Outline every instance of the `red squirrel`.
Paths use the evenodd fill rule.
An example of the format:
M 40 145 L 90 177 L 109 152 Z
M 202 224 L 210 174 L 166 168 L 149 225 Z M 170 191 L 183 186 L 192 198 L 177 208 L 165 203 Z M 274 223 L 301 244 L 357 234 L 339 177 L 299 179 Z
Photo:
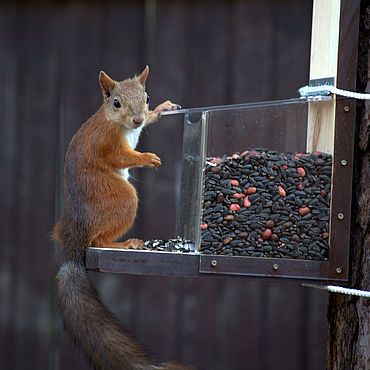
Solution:
M 138 200 L 134 186 L 128 182 L 128 168 L 145 166 L 157 169 L 161 164 L 160 158 L 152 153 L 142 153 L 135 150 L 142 128 L 158 120 L 163 110 L 177 109 L 178 105 L 166 101 L 149 112 L 149 98 L 145 90 L 145 84 L 149 71 L 147 66 L 139 76 L 119 82 L 112 80 L 105 72 L 100 72 L 99 81 L 103 95 L 103 103 L 96 113 L 87 120 L 72 138 L 65 157 L 64 178 L 64 210 L 51 235 L 62 245 L 62 264 L 56 278 L 57 302 L 66 330 L 74 342 L 82 351 L 93 368 L 101 370 L 112 369 L 183 369 L 187 367 L 171 363 L 157 364 L 149 359 L 139 346 L 126 332 L 99 299 L 96 290 L 88 278 L 84 264 L 85 249 L 91 246 L 105 248 L 137 248 L 143 244 L 139 239 L 131 239 L 122 243 L 114 242 L 129 230 L 135 219 Z

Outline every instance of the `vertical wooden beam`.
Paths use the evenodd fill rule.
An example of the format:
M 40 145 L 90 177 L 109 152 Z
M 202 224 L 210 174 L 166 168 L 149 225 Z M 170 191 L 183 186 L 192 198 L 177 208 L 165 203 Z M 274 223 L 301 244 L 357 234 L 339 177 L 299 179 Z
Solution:
M 339 246 L 329 249 L 329 264 L 328 275 L 329 279 L 339 277 L 336 271 L 339 266 L 342 271 L 341 276 L 346 279 L 351 275 L 349 268 L 349 258 L 352 244 L 355 243 L 354 238 L 349 231 L 357 223 L 353 220 L 351 226 L 351 205 L 355 204 L 352 199 L 352 187 L 357 181 L 351 181 L 352 175 L 356 169 L 354 153 L 355 147 L 356 99 L 342 99 L 336 101 L 336 118 L 335 145 L 333 165 L 333 180 L 331 192 L 331 213 L 329 246 Z M 361 60 L 361 55 L 367 55 L 367 42 L 364 44 L 358 43 L 360 10 L 360 0 L 341 0 L 341 8 L 337 85 L 342 89 L 361 92 L 361 85 L 356 86 L 356 73 L 360 73 L 363 67 L 365 78 L 367 75 L 367 64 Z M 365 66 L 357 69 L 357 58 L 359 50 L 359 63 Z M 344 213 L 344 219 L 339 221 L 337 217 L 339 213 Z M 362 40 L 366 39 L 366 31 L 362 36 Z M 366 20 L 366 13 L 361 16 Z M 343 159 L 347 165 L 342 165 Z
M 340 6 L 341 0 L 314 0 L 313 7 L 310 68 L 310 84 L 313 80 L 325 78 L 334 78 L 334 86 L 336 86 L 337 69 L 338 61 L 339 27 L 340 15 Z M 320 151 L 333 154 L 334 144 L 335 120 L 335 99 L 324 102 L 315 102 L 309 103 L 307 130 L 307 143 L 306 148 L 307 152 Z

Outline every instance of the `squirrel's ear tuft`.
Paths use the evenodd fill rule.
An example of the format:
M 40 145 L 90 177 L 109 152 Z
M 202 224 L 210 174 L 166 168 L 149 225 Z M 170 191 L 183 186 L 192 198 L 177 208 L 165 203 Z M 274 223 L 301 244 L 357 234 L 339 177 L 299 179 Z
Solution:
M 141 86 L 145 86 L 145 83 L 149 73 L 149 68 L 147 64 L 145 68 L 143 71 L 139 77 L 138 76 L 139 82 L 143 85 Z
M 103 94 L 103 95 L 105 98 L 109 98 L 112 92 L 115 87 L 115 81 L 110 78 L 105 72 L 101 71 L 100 72 L 99 77 L 99 81 Z

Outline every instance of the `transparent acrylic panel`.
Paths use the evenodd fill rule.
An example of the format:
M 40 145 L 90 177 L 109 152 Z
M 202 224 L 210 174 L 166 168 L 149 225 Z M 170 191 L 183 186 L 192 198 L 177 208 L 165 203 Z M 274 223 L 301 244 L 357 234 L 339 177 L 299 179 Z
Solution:
M 194 114 L 177 112 L 177 114 L 164 114 L 161 123 L 166 128 L 161 132 L 166 133 L 157 141 L 161 143 L 155 151 L 163 160 L 159 171 L 153 174 L 151 182 L 145 182 L 151 193 L 141 197 L 141 203 L 145 213 L 141 219 L 141 225 L 143 225 L 143 218 L 149 220 L 151 226 L 146 234 L 133 234 L 133 236 L 139 235 L 144 241 L 144 249 L 162 252 L 197 252 L 200 238 L 200 226 L 202 181 L 205 156 L 204 141 L 205 136 L 204 129 L 206 113 L 198 112 Z M 182 138 L 182 146 L 178 144 L 178 135 Z M 140 196 L 145 189 L 138 189 Z
M 206 164 L 204 168 L 201 229 L 201 253 L 240 256 L 307 259 L 305 260 L 326 260 L 328 256 L 331 178 L 332 159 L 331 155 L 317 152 L 313 153 L 306 153 L 306 133 L 308 105 L 296 102 L 287 104 L 266 104 L 246 106 L 236 109 L 226 109 L 209 111 L 207 115 L 205 145 Z
M 207 114 L 202 113 L 200 119 L 192 121 L 190 114 L 185 114 L 184 122 L 183 151 L 183 155 L 181 175 L 180 204 L 177 216 L 177 234 L 186 242 L 193 244 L 193 250 L 196 251 L 200 238 L 200 231 L 201 203 L 203 184 L 203 172 L 205 157 L 205 140 L 206 135 L 205 128 Z
M 231 155 L 235 152 L 241 153 L 250 148 L 261 148 L 285 152 L 304 152 L 306 146 L 307 104 L 299 103 L 294 104 L 277 105 L 217 111 L 209 113 L 207 156 L 220 156 L 222 153 Z
M 144 167 L 130 169 L 130 181 L 136 188 L 139 200 L 136 220 L 132 228 L 128 234 L 124 235 L 123 240 L 131 238 L 138 238 L 148 243 L 154 240 L 158 250 L 170 250 L 175 248 L 168 248 L 163 244 L 171 239 L 176 239 L 176 213 L 177 215 L 180 199 L 180 187 L 182 160 L 183 156 L 182 152 L 183 134 L 183 115 L 176 115 L 168 117 L 163 117 L 159 122 L 144 129 L 141 135 L 137 149 L 140 152 L 151 152 L 156 154 L 162 161 L 161 166 L 156 170 Z

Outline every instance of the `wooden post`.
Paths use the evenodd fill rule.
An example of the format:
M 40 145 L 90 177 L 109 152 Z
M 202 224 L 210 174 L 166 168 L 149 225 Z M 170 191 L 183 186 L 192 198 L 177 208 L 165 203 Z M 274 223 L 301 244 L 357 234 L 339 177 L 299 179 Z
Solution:
M 310 81 L 325 78 L 334 78 L 334 86 L 336 86 L 339 34 L 340 6 L 341 0 L 314 0 L 313 7 L 310 68 Z M 307 130 L 307 139 L 306 152 L 320 151 L 333 154 L 335 125 L 335 99 L 324 102 L 315 102 L 309 103 Z

